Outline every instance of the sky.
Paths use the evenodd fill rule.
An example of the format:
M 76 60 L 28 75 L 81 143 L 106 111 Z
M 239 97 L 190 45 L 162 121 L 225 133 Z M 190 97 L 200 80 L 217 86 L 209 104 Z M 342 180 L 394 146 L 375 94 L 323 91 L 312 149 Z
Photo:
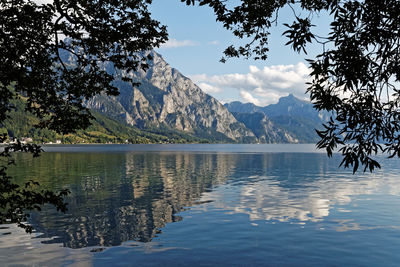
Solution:
M 234 101 L 249 102 L 262 106 L 278 102 L 279 98 L 291 93 L 302 99 L 308 99 L 306 92 L 309 70 L 305 58 L 311 58 L 320 52 L 321 47 L 317 45 L 309 46 L 308 55 L 298 54 L 285 45 L 287 38 L 281 35 L 285 30 L 283 23 L 293 23 L 293 13 L 289 8 L 281 11 L 279 15 L 278 26 L 271 28 L 269 42 L 269 50 L 267 61 L 258 61 L 242 59 L 230 59 L 225 63 L 219 62 L 223 54 L 223 50 L 231 44 L 238 44 L 238 40 L 231 32 L 224 29 L 221 24 L 215 21 L 215 16 L 209 7 L 187 6 L 179 0 L 154 0 L 151 9 L 154 18 L 168 27 L 169 41 L 161 47 L 156 49 L 171 66 L 177 69 L 184 75 L 192 79 L 202 90 L 216 98 L 223 103 Z M 328 23 L 326 15 L 314 18 L 320 28 L 327 28 Z
M 268 59 L 264 61 L 258 61 L 242 59 L 230 59 L 225 63 L 219 62 L 225 48 L 232 44 L 240 44 L 237 38 L 229 31 L 224 29 L 221 24 L 215 21 L 215 15 L 209 7 L 187 6 L 179 0 L 153 0 L 150 10 L 154 18 L 167 26 L 170 40 L 161 47 L 156 49 L 171 66 L 177 69 L 184 75 L 190 78 L 204 91 L 224 103 L 235 101 L 248 102 L 261 106 L 277 103 L 280 97 L 286 96 L 290 93 L 301 99 L 308 99 L 306 92 L 309 70 L 305 58 L 312 58 L 321 52 L 321 46 L 316 44 L 307 45 L 308 55 L 298 54 L 285 45 L 288 40 L 281 34 L 287 29 L 281 24 L 286 23 L 291 24 L 294 19 L 292 10 L 287 8 L 280 11 L 277 26 L 273 26 L 270 30 Z M 313 16 L 313 23 L 318 25 L 318 34 L 326 32 L 329 26 L 328 15 Z M 38 3 L 52 2 L 50 0 L 33 0 Z M 297 9 L 298 15 L 302 12 Z

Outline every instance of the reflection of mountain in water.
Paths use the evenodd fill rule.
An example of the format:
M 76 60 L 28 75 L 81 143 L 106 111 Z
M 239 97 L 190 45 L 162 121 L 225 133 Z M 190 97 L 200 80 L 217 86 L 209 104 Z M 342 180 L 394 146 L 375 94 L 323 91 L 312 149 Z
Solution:
M 179 216 L 174 215 L 186 207 L 193 206 L 203 192 L 224 181 L 229 175 L 233 155 L 204 154 L 130 153 L 101 154 L 79 153 L 49 153 L 43 155 L 36 163 L 30 166 L 29 172 L 33 172 L 30 176 L 36 175 L 43 178 L 40 184 L 46 184 L 53 189 L 60 187 L 70 188 L 72 192 L 71 196 L 67 199 L 69 210 L 66 215 L 61 215 L 50 209 L 44 211 L 39 214 L 33 214 L 31 222 L 39 232 L 45 233 L 41 236 L 55 237 L 48 243 L 62 242 L 65 246 L 75 248 L 98 245 L 103 246 L 114 246 L 128 240 L 134 240 L 144 242 L 151 241 L 166 223 L 182 220 Z M 60 184 L 54 183 L 47 177 L 64 177 L 59 179 Z M 48 170 L 44 166 L 55 169 Z
M 352 176 L 350 172 L 337 169 L 337 161 L 328 161 L 324 154 L 290 153 L 250 154 L 245 153 L 223 154 L 135 152 L 136 153 L 47 153 L 34 161 L 27 161 L 26 167 L 18 169 L 18 176 L 27 179 L 39 179 L 42 185 L 51 189 L 70 188 L 73 193 L 68 197 L 69 211 L 63 216 L 49 208 L 38 214 L 32 214 L 31 224 L 46 237 L 56 237 L 47 243 L 61 242 L 65 246 L 75 248 L 90 246 L 115 246 L 129 240 L 149 242 L 156 236 L 167 223 L 182 220 L 177 214 L 186 207 L 193 207 L 199 203 L 211 201 L 210 205 L 224 212 L 249 214 L 250 220 L 260 220 L 314 222 L 323 220 L 334 206 L 348 204 L 355 195 L 370 194 L 386 186 L 389 194 L 399 194 L 400 190 L 396 177 L 380 172 L 373 175 Z

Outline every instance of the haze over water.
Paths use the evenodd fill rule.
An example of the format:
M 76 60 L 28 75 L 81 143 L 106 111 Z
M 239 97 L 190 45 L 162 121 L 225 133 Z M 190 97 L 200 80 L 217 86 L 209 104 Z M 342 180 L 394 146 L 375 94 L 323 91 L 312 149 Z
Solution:
M 339 156 L 328 159 L 325 154 L 316 152 L 313 146 L 302 145 L 184 145 L 110 146 L 69 146 L 49 147 L 40 158 L 34 159 L 22 154 L 17 155 L 18 167 L 12 172 L 22 182 L 33 178 L 49 189 L 69 188 L 72 192 L 67 199 L 69 211 L 61 215 L 48 206 L 40 213 L 33 213 L 29 222 L 38 231 L 30 236 L 11 225 L 4 225 L 0 231 L 0 262 L 12 265 L 94 265 L 98 266 L 135 265 L 296 265 L 300 266 L 315 265 L 397 265 L 400 260 L 400 185 L 399 165 L 397 160 L 383 160 L 383 170 L 370 173 L 352 175 L 350 170 L 338 169 Z

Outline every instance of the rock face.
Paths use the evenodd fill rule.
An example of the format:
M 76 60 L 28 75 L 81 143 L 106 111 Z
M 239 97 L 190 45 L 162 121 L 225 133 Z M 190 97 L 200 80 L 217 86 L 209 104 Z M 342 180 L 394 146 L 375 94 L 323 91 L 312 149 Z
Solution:
M 177 70 L 173 68 L 156 52 L 150 52 L 153 59 L 147 72 L 141 71 L 129 74 L 134 81 L 140 82 L 140 86 L 132 87 L 130 83 L 117 80 L 116 85 L 120 90 L 120 96 L 112 97 L 100 95 L 95 97 L 86 103 L 89 108 L 94 109 L 126 123 L 141 128 L 167 128 L 190 133 L 196 136 L 216 140 L 223 140 L 240 142 L 244 140 L 248 142 L 256 140 L 254 133 L 245 127 L 243 123 L 237 121 L 233 115 L 220 103 L 214 98 L 206 94 L 188 78 L 184 76 Z M 114 72 L 108 65 L 104 67 Z

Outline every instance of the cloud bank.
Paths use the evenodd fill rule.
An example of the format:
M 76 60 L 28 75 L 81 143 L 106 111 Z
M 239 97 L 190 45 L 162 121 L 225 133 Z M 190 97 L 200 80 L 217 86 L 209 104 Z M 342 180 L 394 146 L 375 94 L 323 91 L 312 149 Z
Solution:
M 268 66 L 261 69 L 255 66 L 249 66 L 249 72 L 244 74 L 235 73 L 231 74 L 215 75 L 211 76 L 204 74 L 189 76 L 195 83 L 208 94 L 227 92 L 233 88 L 238 90 L 242 102 L 250 102 L 262 106 L 277 102 L 281 96 L 285 96 L 291 93 L 300 98 L 305 98 L 306 84 L 310 70 L 304 63 L 301 62 L 295 65 L 282 65 Z
M 197 45 L 196 42 L 189 40 L 179 40 L 171 38 L 166 43 L 162 44 L 160 48 L 163 49 L 175 48 L 191 46 L 195 46 Z

